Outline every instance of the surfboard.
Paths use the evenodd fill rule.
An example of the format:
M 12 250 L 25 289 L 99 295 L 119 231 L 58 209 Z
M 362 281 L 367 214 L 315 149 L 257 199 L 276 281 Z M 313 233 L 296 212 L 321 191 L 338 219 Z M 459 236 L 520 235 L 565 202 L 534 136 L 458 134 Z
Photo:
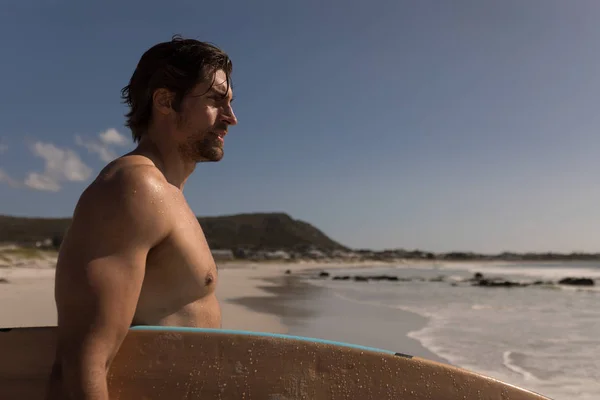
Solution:
M 108 382 L 111 399 L 119 400 L 130 399 L 205 399 L 290 400 L 294 399 L 321 400 L 355 399 L 362 400 L 402 399 L 413 400 L 549 400 L 541 395 L 470 371 L 393 351 L 297 336 L 230 330 L 143 326 L 130 329 L 109 371 Z M 24 328 L 2 329 L 0 333 L 0 400 L 43 400 L 55 353 L 56 327 L 32 327 Z

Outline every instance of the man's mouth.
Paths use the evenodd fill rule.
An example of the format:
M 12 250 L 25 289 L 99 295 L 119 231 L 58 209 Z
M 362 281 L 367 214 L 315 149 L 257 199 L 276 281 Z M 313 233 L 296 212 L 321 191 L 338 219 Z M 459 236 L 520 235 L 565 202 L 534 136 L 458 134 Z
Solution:
M 226 131 L 217 131 L 215 133 L 218 139 L 221 143 L 224 143 L 224 138 L 227 133 Z

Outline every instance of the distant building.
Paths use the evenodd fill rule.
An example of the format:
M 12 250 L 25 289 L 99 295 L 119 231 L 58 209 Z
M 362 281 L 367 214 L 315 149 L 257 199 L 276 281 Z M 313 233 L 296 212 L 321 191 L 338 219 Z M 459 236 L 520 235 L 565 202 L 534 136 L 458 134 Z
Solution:
M 266 252 L 265 251 L 264 256 L 265 258 L 271 260 L 289 260 L 291 257 L 289 253 L 285 251 L 281 250 L 276 251 Z
M 40 241 L 36 241 L 35 246 L 35 247 L 40 248 L 45 248 L 52 247 L 52 245 L 53 243 L 51 238 L 47 238 L 47 239 Z
M 306 256 L 313 259 L 321 259 L 325 258 L 325 254 L 322 251 L 314 249 L 313 249 L 306 251 Z
M 223 261 L 232 260 L 234 259 L 234 255 L 232 250 L 226 249 L 214 249 L 216 250 L 211 250 L 212 255 L 215 260 Z
M 353 252 L 344 251 L 340 250 L 334 250 L 331 255 L 334 259 L 335 258 L 346 260 L 357 259 L 361 257 L 357 254 Z

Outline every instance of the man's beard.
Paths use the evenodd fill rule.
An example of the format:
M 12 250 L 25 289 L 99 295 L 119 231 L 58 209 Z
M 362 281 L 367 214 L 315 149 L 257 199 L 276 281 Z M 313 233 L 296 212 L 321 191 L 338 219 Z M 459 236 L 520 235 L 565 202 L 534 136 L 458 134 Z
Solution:
M 219 161 L 224 157 L 223 142 L 219 138 L 217 134 L 210 132 L 204 136 L 204 139 L 197 143 L 196 146 L 198 154 L 204 161 L 215 162 Z
M 195 135 L 189 136 L 185 143 L 180 146 L 180 153 L 186 158 L 194 161 L 195 162 L 218 162 L 223 158 L 224 154 L 222 143 L 219 139 L 218 135 L 209 131 L 201 135 Z M 198 136 L 202 137 L 199 140 Z
M 215 132 L 213 131 L 219 129 L 225 129 L 228 127 L 214 126 L 211 129 L 188 136 L 188 137 L 185 143 L 179 146 L 180 154 L 185 158 L 194 162 L 216 162 L 221 160 L 224 154 L 223 147 L 223 143 Z M 185 129 L 187 124 L 187 120 L 184 115 L 180 114 L 177 121 L 179 129 Z

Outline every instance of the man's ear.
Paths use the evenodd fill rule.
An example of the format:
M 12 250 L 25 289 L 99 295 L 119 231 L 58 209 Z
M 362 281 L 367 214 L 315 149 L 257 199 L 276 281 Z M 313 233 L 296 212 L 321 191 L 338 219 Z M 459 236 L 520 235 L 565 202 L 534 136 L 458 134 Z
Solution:
M 153 96 L 153 108 L 163 115 L 167 115 L 173 111 L 173 97 L 174 99 L 173 93 L 168 90 L 164 88 L 161 88 L 154 91 Z

